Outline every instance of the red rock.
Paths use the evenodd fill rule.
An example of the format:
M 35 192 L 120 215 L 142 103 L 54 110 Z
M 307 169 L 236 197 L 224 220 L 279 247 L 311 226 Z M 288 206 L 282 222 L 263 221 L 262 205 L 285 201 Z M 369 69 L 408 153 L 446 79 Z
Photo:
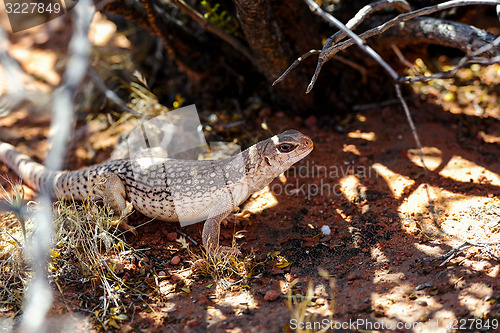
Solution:
M 259 117 L 269 117 L 271 114 L 271 109 L 266 107 L 262 108 L 259 112 Z
M 167 236 L 166 234 L 168 240 L 171 241 L 175 241 L 177 239 L 178 235 L 176 232 L 169 232 L 171 233 L 167 233 Z
M 172 279 L 174 282 L 178 282 L 183 280 L 183 278 L 180 274 L 176 273 L 172 275 Z
M 317 123 L 317 119 L 316 117 L 312 115 L 313 116 L 308 117 L 305 121 L 305 123 L 308 127 L 312 127 L 313 126 Z
M 171 264 L 174 265 L 176 265 L 180 263 L 180 257 L 178 256 L 174 256 L 171 260 Z
M 265 295 L 263 300 L 270 301 L 268 302 L 273 301 L 277 299 L 279 295 L 275 290 L 268 290 Z

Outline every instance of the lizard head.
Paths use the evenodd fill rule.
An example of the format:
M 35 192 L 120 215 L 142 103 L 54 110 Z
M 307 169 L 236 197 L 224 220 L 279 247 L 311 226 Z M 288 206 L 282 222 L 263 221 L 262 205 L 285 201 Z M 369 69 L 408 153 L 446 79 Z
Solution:
M 274 136 L 262 142 L 264 146 L 261 156 L 264 163 L 268 164 L 268 168 L 275 169 L 278 175 L 288 169 L 292 165 L 307 156 L 313 149 L 313 141 L 307 136 L 296 130 L 287 130 L 280 134 Z
M 251 180 L 247 182 L 250 187 L 248 193 L 252 193 L 268 185 L 271 181 L 289 168 L 295 163 L 307 156 L 313 149 L 313 141 L 307 136 L 295 130 L 288 130 L 280 134 L 274 136 L 258 143 L 243 152 L 246 174 Z

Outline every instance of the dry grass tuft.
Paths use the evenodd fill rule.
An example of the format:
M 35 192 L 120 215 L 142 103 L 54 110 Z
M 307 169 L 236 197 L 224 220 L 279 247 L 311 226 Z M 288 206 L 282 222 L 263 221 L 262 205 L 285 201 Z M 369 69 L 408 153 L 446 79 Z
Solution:
M 203 248 L 200 254 L 195 254 L 189 251 L 189 254 L 193 263 L 194 271 L 199 274 L 212 277 L 216 284 L 216 288 L 217 292 L 222 292 L 236 285 L 247 285 L 249 279 L 256 276 L 258 268 L 265 265 L 267 261 L 265 262 L 257 262 L 253 254 L 241 257 L 234 238 L 232 246 L 222 251 L 216 256 L 207 253 Z
M 88 291 L 80 310 L 93 313 L 97 322 L 106 330 L 111 326 L 117 328 L 119 322 L 128 320 L 127 309 L 122 300 L 131 293 L 138 294 L 134 287 L 143 282 L 147 273 L 144 269 L 126 282 L 121 278 L 127 265 L 134 267 L 144 256 L 135 250 L 120 238 L 112 220 L 114 212 L 106 205 L 98 205 L 89 199 L 81 203 L 70 201 L 58 201 L 54 202 L 52 248 L 47 266 L 50 280 L 55 284 L 61 293 L 66 283 L 83 284 L 83 289 Z M 26 212 L 31 213 L 35 205 L 25 203 L 22 186 L 13 186 L 12 195 L 2 188 L 5 197 L 2 208 L 14 212 L 5 214 L 1 219 L 0 246 L 0 301 L 3 307 L 3 312 L 11 312 L 15 315 L 19 314 L 22 306 L 25 288 L 31 277 L 29 261 L 26 257 L 25 244 L 31 240 L 35 224 Z
M 54 227 L 54 246 L 51 254 L 52 260 L 49 267 L 52 272 L 54 281 L 57 283 L 58 278 L 76 278 L 70 275 L 73 267 L 77 267 L 79 272 L 79 279 L 93 286 L 96 292 L 91 303 L 97 302 L 98 306 L 93 308 L 96 318 L 105 329 L 110 326 L 119 327 L 118 322 L 128 320 L 127 309 L 122 300 L 127 293 L 133 291 L 136 281 L 125 281 L 120 277 L 123 273 L 126 265 L 134 266 L 143 256 L 119 237 L 118 230 L 114 227 L 113 212 L 107 205 L 97 205 L 92 200 L 88 199 L 80 203 L 61 201 L 55 202 Z M 137 274 L 138 278 L 144 274 Z
M 313 325 L 323 323 L 323 318 L 318 318 L 317 314 L 310 310 L 316 306 L 314 299 L 315 299 L 313 285 L 311 281 L 309 283 L 306 294 L 302 295 L 298 294 L 292 295 L 293 288 L 299 281 L 297 278 L 288 285 L 287 296 L 287 304 L 290 312 L 291 322 L 306 324 L 307 325 L 297 325 L 295 332 L 301 333 L 304 332 L 326 332 L 331 331 L 329 325 Z M 319 271 L 319 275 L 329 281 L 330 293 L 329 292 L 330 297 L 328 322 L 333 323 L 333 315 L 335 312 L 335 280 L 324 270 L 320 268 Z M 308 327 L 307 323 L 311 323 Z
M 2 307 L 2 312 L 7 311 L 12 311 L 16 314 L 20 311 L 22 304 L 25 287 L 31 276 L 31 272 L 25 259 L 24 252 L 27 238 L 33 231 L 34 225 L 31 219 L 27 218 L 28 208 L 32 207 L 31 203 L 26 204 L 24 198 L 24 191 L 22 185 L 9 181 L 12 188 L 12 193 L 8 193 L 5 188 L 0 185 L 4 198 L 0 204 L 2 210 L 8 211 L 0 218 L 0 300 Z

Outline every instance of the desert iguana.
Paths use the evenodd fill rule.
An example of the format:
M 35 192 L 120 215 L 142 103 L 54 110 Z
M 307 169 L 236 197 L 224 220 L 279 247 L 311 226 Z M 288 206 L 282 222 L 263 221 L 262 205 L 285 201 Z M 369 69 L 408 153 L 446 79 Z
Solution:
M 219 250 L 220 223 L 224 219 L 254 192 L 263 188 L 292 165 L 306 156 L 313 150 L 313 143 L 310 138 L 295 130 L 288 130 L 256 144 L 236 155 L 222 160 L 181 160 L 158 158 L 132 158 L 113 160 L 76 171 L 49 171 L 43 166 L 17 151 L 12 145 L 0 142 L 0 159 L 19 175 L 26 184 L 37 191 L 44 191 L 60 199 L 82 200 L 88 197 L 100 197 L 111 206 L 116 216 L 126 211 L 128 200 L 136 210 L 149 217 L 165 221 L 201 221 L 206 219 L 202 235 L 203 245 L 208 252 L 214 253 Z M 119 227 L 136 233 L 135 229 L 122 220 Z M 144 164 L 142 159 L 149 163 Z

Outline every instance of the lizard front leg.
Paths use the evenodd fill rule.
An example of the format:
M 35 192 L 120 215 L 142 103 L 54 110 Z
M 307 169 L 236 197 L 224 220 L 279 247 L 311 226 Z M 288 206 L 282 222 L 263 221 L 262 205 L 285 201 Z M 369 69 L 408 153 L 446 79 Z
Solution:
M 202 237 L 203 246 L 209 254 L 214 255 L 218 254 L 220 251 L 219 243 L 220 229 L 220 225 L 223 220 L 232 212 L 233 208 L 227 209 L 227 204 L 223 203 L 216 206 L 212 211 L 205 223 L 203 228 Z
M 115 175 L 108 175 L 103 178 L 96 188 L 96 192 L 103 197 L 104 202 L 109 204 L 110 207 L 113 211 L 116 218 L 113 224 L 123 231 L 129 231 L 136 235 L 137 235 L 137 231 L 134 227 L 127 224 L 127 218 L 122 218 L 127 211 L 126 194 L 125 186 L 119 177 Z

